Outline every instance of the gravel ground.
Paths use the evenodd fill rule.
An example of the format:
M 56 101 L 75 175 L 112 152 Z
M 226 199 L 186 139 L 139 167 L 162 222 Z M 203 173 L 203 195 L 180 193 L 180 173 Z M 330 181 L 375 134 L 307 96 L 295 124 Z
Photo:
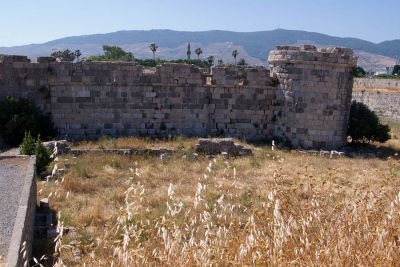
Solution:
M 12 234 L 15 220 L 17 213 L 22 190 L 24 185 L 24 181 L 23 176 L 27 169 L 29 161 L 29 157 L 23 158 L 8 158 L 0 159 L 0 255 L 5 256 L 7 255 L 7 251 Z

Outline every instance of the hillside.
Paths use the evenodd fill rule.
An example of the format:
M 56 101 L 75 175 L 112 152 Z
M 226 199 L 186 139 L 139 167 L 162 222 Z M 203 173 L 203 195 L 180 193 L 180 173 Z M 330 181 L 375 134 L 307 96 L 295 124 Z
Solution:
M 48 55 L 55 49 L 80 49 L 84 56 L 102 53 L 102 44 L 117 45 L 133 52 L 135 57 L 142 58 L 152 56 L 147 44 L 154 42 L 160 47 L 157 53 L 160 58 L 170 59 L 186 57 L 186 44 L 189 40 L 192 44 L 192 53 L 195 58 L 194 49 L 201 46 L 203 50 L 202 56 L 214 55 L 217 59 L 221 58 L 227 61 L 232 61 L 231 52 L 234 48 L 240 51 L 239 58 L 245 58 L 250 64 L 261 64 L 266 62 L 269 51 L 273 49 L 278 45 L 288 45 L 310 43 L 319 46 L 338 46 L 349 47 L 359 51 L 361 65 L 368 69 L 381 69 L 391 65 L 395 61 L 394 57 L 400 55 L 400 40 L 386 41 L 379 44 L 355 38 L 341 38 L 313 32 L 277 29 L 279 30 L 252 32 L 241 32 L 219 31 L 218 30 L 198 32 L 159 30 L 140 31 L 136 30 L 128 31 L 121 31 L 110 33 L 67 37 L 40 44 L 35 44 L 11 47 L 0 47 L 0 53 L 9 54 L 23 54 L 33 58 L 39 56 Z M 375 55 L 386 56 L 381 57 Z

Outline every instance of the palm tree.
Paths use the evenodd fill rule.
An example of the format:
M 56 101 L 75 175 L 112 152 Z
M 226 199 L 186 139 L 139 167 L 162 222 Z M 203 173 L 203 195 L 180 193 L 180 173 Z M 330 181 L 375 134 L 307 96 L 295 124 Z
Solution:
M 238 56 L 239 52 L 236 50 L 235 49 L 232 53 L 232 57 L 233 55 L 235 62 L 235 66 L 236 64 L 236 57 Z
M 153 59 L 155 62 L 155 52 L 157 51 L 158 47 L 155 43 L 151 43 L 150 46 L 149 45 L 151 51 L 152 51 L 153 55 Z
M 197 48 L 195 51 L 196 55 L 197 54 L 199 60 L 199 57 L 203 52 L 201 48 Z

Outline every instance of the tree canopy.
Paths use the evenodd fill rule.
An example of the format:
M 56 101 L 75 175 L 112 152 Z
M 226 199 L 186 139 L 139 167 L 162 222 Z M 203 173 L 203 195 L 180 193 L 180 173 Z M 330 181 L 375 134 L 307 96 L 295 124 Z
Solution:
M 366 77 L 366 72 L 362 67 L 358 66 L 355 69 L 354 67 L 353 73 L 353 77 L 357 78 L 361 78 Z
M 80 50 L 71 51 L 68 49 L 64 50 L 63 50 L 54 51 L 52 54 L 51 52 L 51 56 L 56 58 L 59 61 L 63 61 L 72 62 L 76 59 L 79 60 L 79 58 L 82 54 Z
M 113 46 L 103 45 L 103 48 L 104 54 L 99 56 L 91 56 L 90 55 L 89 60 L 102 61 L 133 61 L 134 57 L 132 53 L 124 51 L 123 49 L 117 46 Z
M 349 125 L 348 134 L 351 138 L 353 143 L 365 143 L 373 141 L 377 141 L 383 143 L 390 139 L 390 129 L 388 125 L 381 124 L 378 117 L 375 112 L 371 111 L 366 105 L 360 102 L 353 101 L 351 105 L 350 116 L 350 121 Z
M 400 65 L 395 65 L 392 72 L 392 75 L 400 75 Z

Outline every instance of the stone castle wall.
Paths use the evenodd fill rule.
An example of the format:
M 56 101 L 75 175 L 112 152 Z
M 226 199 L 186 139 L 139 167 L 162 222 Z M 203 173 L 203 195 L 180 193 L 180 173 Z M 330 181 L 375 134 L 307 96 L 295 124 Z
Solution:
M 379 116 L 380 118 L 388 120 L 400 120 L 400 92 L 398 93 L 375 92 L 365 91 L 353 91 L 352 99 L 365 104 Z
M 381 118 L 389 120 L 400 120 L 400 79 L 384 79 L 362 78 L 354 78 L 353 92 L 352 99 L 365 104 L 372 110 Z
M 383 90 L 396 92 L 400 92 L 400 79 L 388 79 L 360 78 L 356 78 L 354 79 L 353 88 L 355 90 Z
M 339 48 L 323 48 L 318 50 L 313 46 L 306 45 L 299 47 L 281 46 L 270 52 L 269 60 L 271 73 L 277 77 L 280 82 L 277 92 L 277 102 L 281 106 L 280 117 L 275 128 L 275 135 L 287 138 L 295 144 L 304 147 L 337 147 L 346 143 L 346 137 L 352 90 L 352 69 L 356 64 L 356 60 L 351 49 Z
M 55 62 L 53 58 L 45 57 L 38 58 L 38 63 L 32 63 L 24 56 L 0 56 L 0 100 L 8 95 L 30 98 L 44 110 L 51 113 L 62 137 L 77 139 L 98 137 L 105 134 L 117 136 L 122 135 L 143 135 L 230 136 L 256 140 L 280 136 L 306 148 L 329 147 L 337 147 L 343 144 L 343 128 L 347 123 L 351 90 L 348 86 L 351 82 L 348 69 L 354 60 L 349 50 L 338 49 L 324 52 L 310 51 L 311 47 L 304 46 L 300 48 L 279 48 L 271 53 L 270 59 L 272 73 L 261 67 L 232 68 L 214 67 L 211 73 L 192 65 L 174 64 L 164 64 L 152 69 L 146 69 L 134 63 L 86 62 L 75 63 Z M 309 56 L 316 53 L 306 64 L 304 59 L 292 62 L 295 56 Z M 321 124 L 329 127 L 322 129 Z

